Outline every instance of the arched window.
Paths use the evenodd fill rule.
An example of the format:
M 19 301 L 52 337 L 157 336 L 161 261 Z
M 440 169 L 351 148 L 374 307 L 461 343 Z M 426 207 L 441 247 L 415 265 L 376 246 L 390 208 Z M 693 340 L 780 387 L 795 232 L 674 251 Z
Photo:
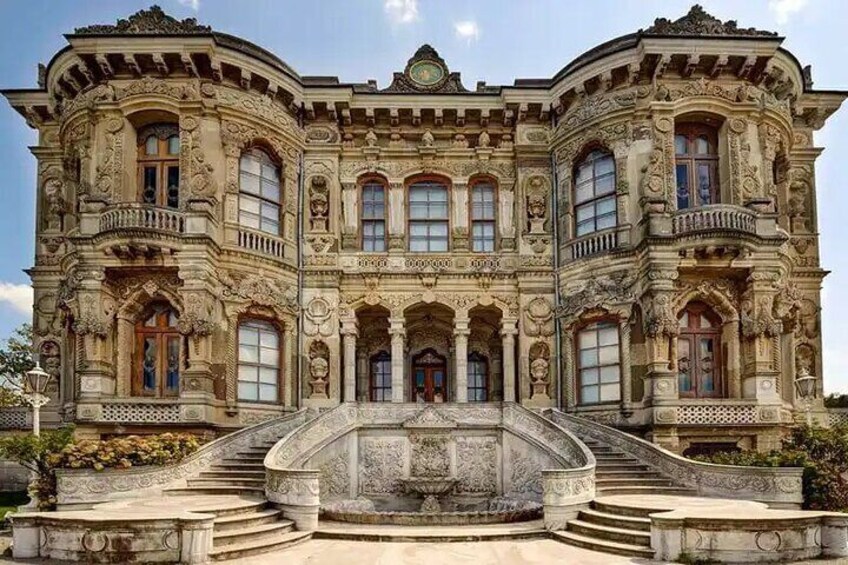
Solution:
M 180 178 L 179 163 L 180 143 L 178 126 L 174 124 L 153 124 L 140 129 L 137 141 L 137 157 L 139 198 L 142 203 L 177 209 L 179 205 L 179 188 Z
M 719 203 L 718 159 L 717 136 L 715 128 L 701 123 L 684 123 L 676 125 L 675 136 L 675 152 L 677 192 L 677 209 L 683 209 Z
M 615 163 L 613 155 L 607 151 L 601 150 L 593 150 L 577 166 L 574 173 L 575 185 L 574 209 L 575 217 L 575 236 L 577 237 L 616 226 L 617 222 L 615 186 Z
M 679 391 L 680 397 L 721 397 L 720 320 L 705 304 L 695 302 L 690 304 L 679 314 L 679 329 L 677 360 Z
M 577 359 L 579 398 L 579 404 L 591 404 L 620 401 L 621 397 L 620 383 L 621 379 L 618 324 L 611 321 L 602 321 L 589 324 L 581 329 L 577 336 Z
M 471 230 L 472 252 L 493 252 L 495 248 L 495 232 L 496 220 L 495 189 L 492 183 L 487 181 L 475 182 L 471 187 L 471 203 L 470 210 Z
M 448 191 L 445 184 L 435 181 L 425 181 L 412 184 L 409 188 L 409 250 L 413 252 L 448 252 L 449 222 Z
M 484 402 L 488 401 L 488 362 L 486 357 L 476 352 L 472 352 L 468 357 L 467 370 L 467 398 L 469 402 Z
M 362 214 L 361 218 L 362 228 L 362 250 L 370 252 L 384 252 L 386 248 L 386 185 L 378 180 L 369 180 L 362 185 Z
M 254 148 L 241 155 L 240 166 L 239 221 L 240 225 L 274 235 L 280 235 L 281 201 L 281 189 L 280 170 L 267 153 L 258 148 Z
M 370 400 L 376 402 L 390 402 L 392 398 L 391 365 L 391 356 L 387 351 L 382 351 L 371 357 L 370 364 Z
M 143 396 L 177 396 L 179 392 L 181 345 L 182 338 L 177 329 L 177 314 L 166 304 L 154 304 L 146 312 L 142 319 L 136 324 L 134 365 L 132 385 L 134 395 Z
M 275 403 L 279 401 L 280 347 L 279 333 L 274 325 L 266 321 L 249 319 L 242 321 L 239 326 L 238 337 L 239 342 L 238 357 L 238 399 L 246 401 Z

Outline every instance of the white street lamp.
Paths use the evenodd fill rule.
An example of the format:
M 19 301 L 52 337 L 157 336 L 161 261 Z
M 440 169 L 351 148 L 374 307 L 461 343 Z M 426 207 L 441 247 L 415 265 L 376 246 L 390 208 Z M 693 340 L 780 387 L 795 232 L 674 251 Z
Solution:
M 33 414 L 33 433 L 36 437 L 40 435 L 40 408 L 49 402 L 50 398 L 45 393 L 50 380 L 52 378 L 50 374 L 43 370 L 37 361 L 35 367 L 26 373 L 23 380 L 23 387 L 22 396 L 25 402 L 32 406 Z
M 816 394 L 816 384 L 817 378 L 809 373 L 805 367 L 801 367 L 795 380 L 795 385 L 798 396 L 804 401 L 805 407 L 807 427 L 812 425 L 812 416 L 811 414 L 812 404 Z

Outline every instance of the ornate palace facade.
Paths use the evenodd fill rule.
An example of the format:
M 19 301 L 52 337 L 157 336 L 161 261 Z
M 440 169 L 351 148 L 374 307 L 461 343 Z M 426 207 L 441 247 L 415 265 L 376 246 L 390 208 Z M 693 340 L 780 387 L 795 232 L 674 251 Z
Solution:
M 847 94 L 814 89 L 809 67 L 802 68 L 777 35 L 717 20 L 696 6 L 687 15 L 605 43 L 578 57 L 550 79 L 516 80 L 512 86 L 465 85 L 432 47 L 422 46 L 386 87 L 300 75 L 273 54 L 249 42 L 151 8 L 113 24 L 78 28 L 39 75 L 38 88 L 3 92 L 13 107 L 39 132 L 36 236 L 34 329 L 42 363 L 57 377 L 50 417 L 76 422 L 82 432 L 106 434 L 174 428 L 229 430 L 303 407 L 327 408 L 342 402 L 519 402 L 532 408 L 555 407 L 639 433 L 673 450 L 708 450 L 718 444 L 761 449 L 774 446 L 780 430 L 804 413 L 792 382 L 800 373 L 821 377 L 820 286 L 825 273 L 818 261 L 814 136 Z M 8 413 L 1 422 L 12 428 L 23 413 Z

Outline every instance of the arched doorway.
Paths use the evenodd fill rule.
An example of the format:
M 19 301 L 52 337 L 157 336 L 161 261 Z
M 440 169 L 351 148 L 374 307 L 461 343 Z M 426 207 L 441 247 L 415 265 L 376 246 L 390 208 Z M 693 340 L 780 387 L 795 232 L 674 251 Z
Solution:
M 447 377 L 447 360 L 432 349 L 426 349 L 412 359 L 412 389 L 413 401 L 420 402 L 442 403 L 447 401 L 447 392 L 448 388 Z

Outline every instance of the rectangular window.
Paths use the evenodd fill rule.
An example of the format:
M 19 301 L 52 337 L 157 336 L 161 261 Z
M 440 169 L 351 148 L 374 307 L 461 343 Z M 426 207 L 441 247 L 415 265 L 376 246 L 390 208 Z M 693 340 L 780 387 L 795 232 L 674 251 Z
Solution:
M 682 164 L 678 163 L 676 166 L 677 190 L 677 209 L 684 209 L 689 208 L 690 204 L 689 197 L 689 169 L 687 164 Z
M 580 404 L 590 404 L 621 401 L 620 386 L 620 357 L 618 328 L 616 324 L 611 322 L 593 323 L 580 331 L 577 337 L 577 349 L 579 376 Z
M 238 396 L 240 400 L 277 403 L 279 399 L 279 381 L 280 353 L 279 336 L 277 331 L 270 323 L 257 320 L 241 323 L 238 334 L 239 345 L 238 354 Z
M 471 233 L 472 237 L 472 251 L 477 252 L 493 252 L 495 248 L 495 200 L 494 189 L 491 185 L 483 184 L 477 184 L 472 187 L 471 219 L 472 227 Z
M 385 189 L 383 185 L 375 183 L 370 183 L 363 186 L 362 191 L 362 241 L 363 251 L 376 252 L 384 252 L 386 248 L 385 209 Z
M 392 401 L 391 364 L 390 356 L 384 352 L 372 359 L 371 366 L 371 400 L 375 402 L 388 402 Z
M 487 371 L 487 364 L 485 360 L 481 358 L 476 358 L 476 353 L 469 358 L 467 371 L 468 377 L 467 397 L 469 402 L 484 402 L 488 401 Z
M 448 214 L 447 187 L 433 183 L 418 183 L 410 186 L 409 197 L 409 250 L 415 252 L 446 252 L 448 248 L 449 229 Z

